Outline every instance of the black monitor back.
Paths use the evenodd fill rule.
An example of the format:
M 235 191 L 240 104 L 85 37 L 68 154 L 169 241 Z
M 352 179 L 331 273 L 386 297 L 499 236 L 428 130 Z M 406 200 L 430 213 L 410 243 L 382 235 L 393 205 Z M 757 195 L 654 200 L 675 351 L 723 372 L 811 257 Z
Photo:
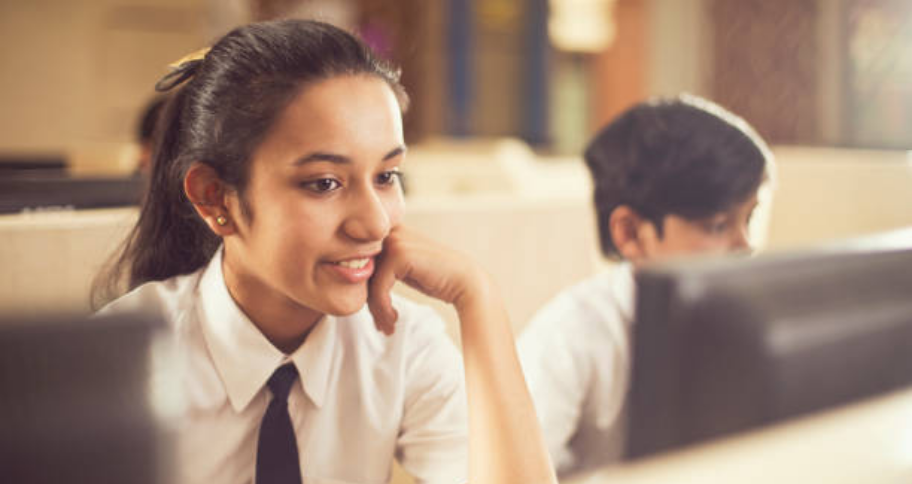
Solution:
M 637 276 L 637 298 L 627 457 L 636 458 L 752 428 L 912 385 L 912 248 L 884 250 L 832 250 L 760 257 L 752 259 L 695 262 L 640 271 Z
M 162 484 L 170 482 L 171 462 L 168 426 L 153 403 L 152 380 L 155 340 L 161 347 L 161 328 L 157 321 L 139 317 L 84 318 L 63 316 L 22 317 L 2 316 L 0 320 L 0 476 L 0 481 L 14 483 L 80 483 L 125 482 L 144 484 Z

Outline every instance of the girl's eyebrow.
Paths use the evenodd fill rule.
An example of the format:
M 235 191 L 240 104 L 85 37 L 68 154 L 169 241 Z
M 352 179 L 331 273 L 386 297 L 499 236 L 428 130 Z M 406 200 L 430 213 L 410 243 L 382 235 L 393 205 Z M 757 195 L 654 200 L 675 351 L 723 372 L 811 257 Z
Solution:
M 346 164 L 351 163 L 351 159 L 349 157 L 334 153 L 315 151 L 295 160 L 294 165 L 299 166 L 313 162 L 328 162 L 338 164 Z M 396 157 L 406 152 L 406 148 L 405 145 L 399 145 L 383 156 L 382 161 L 387 161 Z
M 400 145 L 395 148 L 386 154 L 382 159 L 383 161 L 387 161 L 405 153 L 407 149 L 405 145 Z
M 329 162 L 339 164 L 346 164 L 351 162 L 350 158 L 342 155 L 324 152 L 312 152 L 294 161 L 294 165 L 298 166 L 314 162 Z

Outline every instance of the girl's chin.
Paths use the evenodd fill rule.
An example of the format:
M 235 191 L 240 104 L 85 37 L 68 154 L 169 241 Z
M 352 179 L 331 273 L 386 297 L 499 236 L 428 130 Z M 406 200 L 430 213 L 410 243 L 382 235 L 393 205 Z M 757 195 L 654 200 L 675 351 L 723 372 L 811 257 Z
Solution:
M 332 301 L 325 309 L 325 313 L 335 316 L 349 316 L 358 312 L 365 307 L 367 301 L 366 294 L 361 297 L 354 297 L 349 299 Z
M 327 314 L 337 317 L 344 317 L 353 315 L 360 311 L 364 307 L 363 303 L 362 305 L 356 308 L 343 308 L 335 309 L 331 311 L 327 312 Z
M 320 291 L 316 292 L 308 288 L 303 288 L 295 294 L 295 300 L 300 304 L 320 313 L 335 316 L 348 316 L 356 313 L 366 306 L 368 294 L 368 287 L 366 283 L 355 285 L 337 285 L 324 283 Z

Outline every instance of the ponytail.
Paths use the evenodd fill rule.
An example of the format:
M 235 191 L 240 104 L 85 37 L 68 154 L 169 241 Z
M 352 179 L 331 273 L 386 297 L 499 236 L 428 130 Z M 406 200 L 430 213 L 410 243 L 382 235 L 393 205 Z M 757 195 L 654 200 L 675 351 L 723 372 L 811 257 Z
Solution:
M 149 281 L 162 280 L 178 275 L 194 272 L 206 264 L 218 247 L 221 241 L 205 224 L 195 211 L 183 189 L 184 176 L 193 160 L 179 154 L 179 145 L 186 94 L 184 89 L 179 89 L 167 102 L 157 123 L 149 184 L 143 198 L 137 222 L 113 258 L 107 263 L 93 283 L 91 298 L 93 308 L 97 308 L 125 291 Z
M 186 90 L 180 89 L 172 99 L 162 120 L 163 127 L 158 145 L 159 149 L 155 156 L 149 189 L 146 194 L 137 225 L 128 240 L 124 254 L 131 262 L 129 273 L 129 287 L 132 288 L 150 280 L 161 280 L 178 275 L 190 273 L 200 268 L 210 259 L 220 243 L 220 239 L 209 229 L 198 215 L 184 192 L 183 181 L 189 166 L 195 161 L 179 154 L 179 137 L 182 130 L 181 121 Z

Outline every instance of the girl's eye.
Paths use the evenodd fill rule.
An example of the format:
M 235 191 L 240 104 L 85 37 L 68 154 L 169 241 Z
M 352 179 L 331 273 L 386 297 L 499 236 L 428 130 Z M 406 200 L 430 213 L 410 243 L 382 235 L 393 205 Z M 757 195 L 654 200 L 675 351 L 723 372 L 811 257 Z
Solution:
M 391 185 L 395 184 L 397 180 L 402 174 L 397 170 L 391 170 L 380 173 L 377 177 L 377 183 L 380 185 Z
M 326 193 L 337 189 L 342 185 L 337 180 L 330 178 L 323 178 L 315 180 L 309 181 L 302 184 L 304 188 L 317 193 Z

